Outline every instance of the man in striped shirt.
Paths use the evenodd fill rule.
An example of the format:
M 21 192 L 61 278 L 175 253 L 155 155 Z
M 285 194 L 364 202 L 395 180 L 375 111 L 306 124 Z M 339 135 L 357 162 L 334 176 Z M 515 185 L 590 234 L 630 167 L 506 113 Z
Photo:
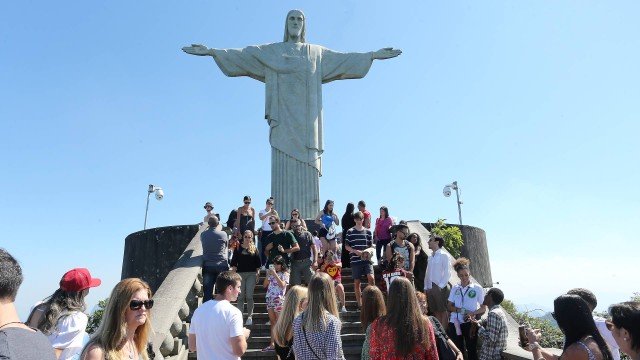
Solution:
M 353 216 L 356 225 L 347 231 L 345 238 L 345 249 L 351 254 L 350 261 L 354 283 L 356 299 L 359 309 L 361 306 L 361 291 L 360 284 L 362 276 L 366 276 L 369 285 L 374 285 L 374 279 L 373 266 L 371 260 L 363 260 L 361 256 L 362 252 L 369 248 L 373 248 L 373 239 L 371 231 L 367 229 L 363 226 L 364 216 L 362 212 L 358 211 Z

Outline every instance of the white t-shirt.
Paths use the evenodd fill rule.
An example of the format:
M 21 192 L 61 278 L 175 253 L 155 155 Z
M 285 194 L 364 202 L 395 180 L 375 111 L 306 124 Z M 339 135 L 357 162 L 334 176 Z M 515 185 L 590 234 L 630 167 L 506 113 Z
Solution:
M 318 237 L 314 236 L 313 239 L 314 244 L 316 247 L 317 253 L 320 254 L 322 250 L 322 243 L 320 239 Z M 313 258 L 313 252 L 312 252 L 310 257 L 312 261 L 312 262 L 318 260 Z
M 427 291 L 432 288 L 432 282 L 439 286 L 438 287 L 442 289 L 446 287 L 451 275 L 450 272 L 450 259 L 448 254 L 444 252 L 442 248 L 437 249 L 429 259 L 425 276 L 424 287 Z
M 230 339 L 244 334 L 242 312 L 226 300 L 218 301 L 214 299 L 203 304 L 196 309 L 192 317 L 189 330 L 189 334 L 196 334 L 196 340 L 198 359 L 210 359 L 241 360 L 233 352 Z
M 620 356 L 619 347 L 610 331 L 607 328 L 605 323 L 606 319 L 598 316 L 593 316 L 594 321 L 598 330 L 603 338 L 607 344 L 612 354 L 613 360 L 620 360 Z
M 455 285 L 451 290 L 449 296 L 448 301 L 453 303 L 456 308 L 463 308 L 467 312 L 477 311 L 483 303 L 485 294 L 484 293 L 484 289 L 478 284 L 472 283 L 463 288 L 460 284 Z M 452 312 L 450 316 L 450 322 L 456 322 L 456 318 L 459 323 L 464 323 L 466 314 Z
M 261 229 L 264 231 L 272 231 L 272 229 L 270 225 L 269 224 L 269 220 L 270 216 L 268 217 L 267 217 L 262 220 L 262 224 Z M 264 209 L 259 212 L 259 217 L 261 218 L 269 212 L 265 209 Z M 274 214 L 275 216 L 275 211 Z
M 47 336 L 53 348 L 64 349 L 60 355 L 59 360 L 72 360 L 79 359 L 80 354 L 84 346 L 89 341 L 89 336 L 85 331 L 88 321 L 88 316 L 78 310 L 77 311 L 64 315 L 59 318 L 54 330 L 51 334 Z

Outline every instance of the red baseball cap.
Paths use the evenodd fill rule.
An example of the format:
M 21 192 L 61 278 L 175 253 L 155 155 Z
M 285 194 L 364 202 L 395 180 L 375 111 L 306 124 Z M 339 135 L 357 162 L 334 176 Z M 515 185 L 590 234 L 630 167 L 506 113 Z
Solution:
M 90 273 L 88 269 L 84 268 L 75 268 L 65 273 L 60 281 L 60 288 L 65 291 L 78 292 L 92 287 L 96 287 L 101 284 L 101 280 L 97 278 L 92 278 Z

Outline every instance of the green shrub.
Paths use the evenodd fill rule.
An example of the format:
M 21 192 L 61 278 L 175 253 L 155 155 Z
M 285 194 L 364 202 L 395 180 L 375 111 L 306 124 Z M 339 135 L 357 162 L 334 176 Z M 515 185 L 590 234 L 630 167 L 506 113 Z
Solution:
M 505 311 L 511 315 L 518 324 L 524 324 L 532 328 L 541 330 L 542 336 L 540 343 L 541 346 L 547 348 L 557 348 L 562 349 L 564 341 L 564 336 L 559 328 L 549 320 L 542 318 L 537 318 L 518 311 L 510 300 L 504 300 L 501 305 Z
M 446 219 L 438 219 L 434 225 L 430 230 L 432 234 L 438 235 L 443 237 L 445 244 L 444 246 L 454 258 L 458 258 L 461 253 L 461 249 L 464 243 L 462 238 L 462 234 L 459 228 L 455 226 L 448 226 L 445 222 Z
M 87 333 L 92 334 L 96 331 L 99 326 L 103 316 L 105 307 L 106 307 L 108 301 L 108 297 L 104 299 L 99 301 L 96 309 L 93 313 L 89 315 L 88 320 L 87 328 L 86 329 Z

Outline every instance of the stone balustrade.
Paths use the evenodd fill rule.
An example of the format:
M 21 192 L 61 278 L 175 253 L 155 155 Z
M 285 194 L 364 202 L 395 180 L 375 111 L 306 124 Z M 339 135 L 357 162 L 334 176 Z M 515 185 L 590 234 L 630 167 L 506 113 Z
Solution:
M 190 318 L 197 306 L 197 297 L 202 295 L 202 286 L 201 270 L 202 262 L 202 248 L 200 240 L 200 234 L 205 228 L 201 227 L 184 250 L 153 296 L 155 303 L 151 322 L 153 331 L 150 340 L 152 350 L 156 359 L 186 360 L 188 356 L 187 340 L 188 326 Z

